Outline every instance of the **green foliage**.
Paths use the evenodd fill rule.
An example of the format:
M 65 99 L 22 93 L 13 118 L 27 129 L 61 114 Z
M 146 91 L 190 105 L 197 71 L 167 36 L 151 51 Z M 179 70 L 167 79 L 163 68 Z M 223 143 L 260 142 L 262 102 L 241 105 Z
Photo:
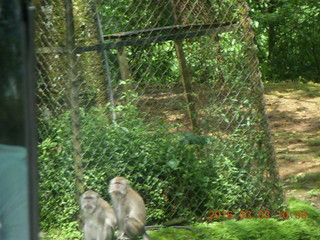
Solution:
M 288 202 L 290 207 L 286 210 L 291 212 L 296 211 L 307 211 L 309 214 L 306 219 L 299 218 L 292 214 L 287 220 L 280 220 L 277 214 L 272 215 L 273 218 L 265 219 L 247 219 L 239 221 L 232 220 L 226 221 L 214 227 L 213 230 L 222 233 L 227 232 L 237 240 L 266 240 L 271 239 L 278 240 L 276 239 L 297 240 L 308 240 L 306 239 L 314 240 L 318 239 L 320 236 L 319 222 L 317 222 L 320 216 L 320 211 L 313 207 L 309 203 L 297 200 L 292 200 Z
M 173 239 L 205 239 L 212 240 L 216 239 L 225 240 L 302 240 L 316 240 L 320 238 L 320 233 L 319 224 L 312 219 L 319 219 L 320 215 L 320 211 L 312 207 L 308 203 L 296 200 L 291 200 L 289 203 L 289 210 L 296 209 L 300 211 L 304 209 L 314 213 L 315 215 L 308 219 L 298 219 L 293 216 L 286 220 L 282 220 L 274 218 L 264 219 L 246 219 L 238 221 L 234 220 L 229 220 L 221 222 L 216 222 L 208 224 L 206 223 L 199 224 L 195 226 L 191 226 L 189 230 L 181 229 L 169 228 L 154 232 L 150 231 L 149 234 L 156 239 L 164 239 L 168 240 Z
M 74 194 L 74 177 L 72 168 L 73 164 L 72 156 L 69 154 L 71 151 L 71 143 L 69 137 L 70 130 L 65 123 L 69 120 L 63 114 L 60 121 L 55 121 L 45 124 L 40 124 L 40 127 L 48 128 L 55 134 L 50 138 L 44 139 L 39 145 L 39 166 L 40 190 L 41 194 L 39 203 L 41 207 L 42 218 L 41 227 L 44 229 L 60 226 L 64 222 L 68 222 L 72 221 L 72 217 L 76 212 L 77 205 Z M 61 215 L 57 215 L 57 213 L 62 213 Z
M 48 231 L 44 232 L 41 232 L 40 237 L 40 239 L 53 239 L 57 240 L 74 239 L 83 239 L 82 236 L 83 235 L 82 233 L 78 231 L 77 226 L 78 228 L 78 223 L 76 222 L 69 222 L 68 224 L 64 224 L 60 226 L 56 229 L 51 227 L 52 228 L 48 228 Z
M 243 240 L 264 240 L 275 239 L 298 240 L 305 240 L 310 239 L 314 240 L 318 239 L 320 235 L 320 231 L 315 224 L 309 224 L 307 221 L 295 219 L 290 219 L 282 221 L 270 218 L 271 219 L 248 219 L 240 221 L 236 221 L 232 220 L 223 222 L 222 225 L 224 231 L 230 232 L 232 236 L 236 239 Z
M 225 240 L 267 240 L 271 239 L 276 240 L 316 240 L 320 238 L 320 233 L 319 224 L 320 214 L 319 210 L 313 207 L 307 202 L 291 199 L 288 205 L 288 211 L 307 211 L 309 214 L 306 219 L 296 218 L 296 216 L 292 215 L 287 220 L 281 220 L 274 216 L 268 219 L 246 219 L 238 221 L 234 220 L 229 220 L 221 222 L 207 223 L 203 223 L 187 227 L 187 229 L 179 229 L 170 227 L 154 231 L 151 230 L 147 233 L 154 239 L 176 240 L 177 239 L 185 240 L 190 239 L 205 239 L 212 240 L 216 239 Z M 80 236 L 79 232 L 71 231 L 68 232 L 68 228 L 62 228 L 62 230 L 51 230 L 42 237 L 45 238 L 64 239 L 73 238 L 79 238 Z
M 173 23 L 172 8 L 170 2 L 166 1 L 148 0 L 120 0 L 118 1 L 102 1 L 99 10 L 101 14 L 102 18 L 102 24 L 104 28 L 105 34 L 130 31 L 149 28 L 170 25 L 174 25 Z M 111 21 L 118 24 L 110 24 L 110 20 Z
M 317 224 L 320 224 L 320 211 L 312 206 L 311 205 L 309 202 L 303 201 L 296 199 L 292 198 L 294 199 L 290 199 L 290 203 L 289 208 L 290 212 L 295 213 L 298 211 L 303 212 L 301 211 L 305 211 L 307 213 L 307 217 L 304 219 L 307 221 L 312 221 Z
M 144 46 L 136 46 L 128 48 L 128 56 L 130 60 L 130 63 L 132 75 L 133 78 L 140 81 L 140 84 L 147 84 L 159 86 L 170 87 L 179 80 L 179 76 L 178 63 L 175 56 L 174 51 L 174 47 L 172 42 L 163 42 Z
M 256 210 L 261 207 L 274 208 L 275 199 L 270 193 L 271 182 L 262 174 L 265 169 L 253 168 L 252 163 L 260 159 L 265 159 L 267 155 L 259 145 L 253 148 L 252 141 L 239 133 L 229 137 L 221 136 L 209 137 L 187 132 L 177 133 L 171 133 L 173 126 L 152 121 L 147 123 L 140 117 L 137 108 L 132 104 L 118 105 L 116 112 L 118 117 L 117 123 L 113 123 L 105 113 L 110 111 L 109 106 L 92 108 L 89 112 L 81 109 L 82 143 L 85 188 L 97 190 L 108 201 L 107 184 L 115 175 L 127 176 L 144 198 L 147 204 L 149 223 L 160 222 L 177 217 L 184 217 L 189 220 L 202 219 L 208 209 L 240 209 L 246 206 Z M 39 146 L 39 152 L 41 223 L 43 229 L 61 226 L 61 224 L 75 221 L 79 209 L 75 193 L 73 160 L 70 136 L 71 132 L 69 116 L 71 112 L 67 111 L 58 118 L 50 121 L 42 119 L 40 126 L 48 131 L 48 138 L 42 140 Z M 64 213 L 59 216 L 55 213 Z M 259 139 L 259 134 L 254 135 Z M 255 174 L 250 173 L 255 170 Z
M 251 0 L 252 12 L 252 17 L 256 22 L 255 26 L 257 31 L 257 41 L 260 51 L 260 59 L 263 61 L 262 70 L 270 80 L 279 79 L 277 80 L 290 79 L 304 81 L 305 79 L 319 82 L 320 70 L 318 57 L 320 54 L 320 26 L 319 21 L 320 9 L 320 5 L 319 1 L 307 0 L 309 1 L 297 0 L 282 0 L 274 1 L 270 0 L 264 1 Z

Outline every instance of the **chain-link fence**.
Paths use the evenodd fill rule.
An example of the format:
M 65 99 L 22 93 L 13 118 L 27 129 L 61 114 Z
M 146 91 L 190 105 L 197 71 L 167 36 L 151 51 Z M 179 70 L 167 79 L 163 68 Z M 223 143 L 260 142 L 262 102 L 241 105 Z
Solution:
M 278 181 L 278 175 L 264 109 L 263 94 L 248 6 L 245 0 L 173 0 L 169 1 L 149 0 L 117 0 L 111 1 L 79 0 L 35 0 L 36 12 L 36 41 L 37 51 L 39 130 L 39 156 L 41 223 L 43 229 L 54 228 L 77 220 L 79 194 L 85 189 L 92 188 L 108 200 L 107 188 L 110 179 L 118 175 L 127 177 L 144 198 L 147 205 L 149 224 L 161 224 L 168 220 L 179 219 L 194 221 L 207 221 L 211 211 L 233 211 L 234 218 L 238 218 L 241 211 L 276 211 L 282 203 L 282 191 Z

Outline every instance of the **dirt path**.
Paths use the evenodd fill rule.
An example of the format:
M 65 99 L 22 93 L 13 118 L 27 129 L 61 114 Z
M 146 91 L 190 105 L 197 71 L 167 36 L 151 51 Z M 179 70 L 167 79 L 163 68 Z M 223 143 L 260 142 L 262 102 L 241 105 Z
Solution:
M 267 84 L 265 97 L 266 99 L 266 108 L 269 119 L 276 155 L 279 167 L 279 171 L 281 179 L 285 184 L 287 198 L 293 196 L 304 200 L 308 200 L 314 203 L 318 207 L 320 207 L 320 85 L 310 84 L 284 83 L 286 84 Z

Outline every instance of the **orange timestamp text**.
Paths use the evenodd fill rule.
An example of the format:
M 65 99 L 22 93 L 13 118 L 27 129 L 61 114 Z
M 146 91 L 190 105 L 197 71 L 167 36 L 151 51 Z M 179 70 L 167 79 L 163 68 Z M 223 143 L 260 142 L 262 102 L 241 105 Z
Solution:
M 270 211 L 260 211 L 256 212 L 248 211 L 241 211 L 237 213 L 236 213 L 232 211 L 209 211 L 209 214 L 208 219 L 211 220 L 216 220 L 221 219 L 219 220 L 226 219 L 266 219 L 271 218 L 286 219 L 291 218 L 302 219 L 306 219 L 308 215 L 309 214 L 305 211 L 278 211 L 272 215 Z

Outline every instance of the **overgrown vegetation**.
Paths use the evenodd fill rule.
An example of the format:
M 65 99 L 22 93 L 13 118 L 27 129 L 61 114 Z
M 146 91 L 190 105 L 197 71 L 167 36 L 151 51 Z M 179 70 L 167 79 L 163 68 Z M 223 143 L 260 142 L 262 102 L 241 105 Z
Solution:
M 288 79 L 305 82 L 310 81 L 320 82 L 320 67 L 319 63 L 320 49 L 320 26 L 319 22 L 320 10 L 320 2 L 312 0 L 250 0 L 252 16 L 256 32 L 256 39 L 259 46 L 260 57 L 265 80 L 270 81 L 282 81 Z
M 180 216 L 190 222 L 207 220 L 207 210 L 259 211 L 269 209 L 273 212 L 283 209 L 280 188 L 268 140 L 260 97 L 262 92 L 252 45 L 249 39 L 248 27 L 244 29 L 239 25 L 237 30 L 215 35 L 183 40 L 183 46 L 193 89 L 188 93 L 183 94 L 178 61 L 175 50 L 175 41 L 126 46 L 126 57 L 129 67 L 130 79 L 123 79 L 120 72 L 119 49 L 107 49 L 108 58 L 102 59 L 97 52 L 77 52 L 77 66 L 68 67 L 66 55 L 50 51 L 58 45 L 64 46 L 65 39 L 64 29 L 59 26 L 64 22 L 65 10 L 59 1 L 53 1 L 50 6 L 46 1 L 38 0 L 39 20 L 42 31 L 38 39 L 38 45 L 44 47 L 44 53 L 39 52 L 39 107 L 40 111 L 39 124 L 40 139 L 39 150 L 41 229 L 48 231 L 57 239 L 57 235 L 62 234 L 64 238 L 76 238 L 80 234 L 75 230 L 79 210 L 75 191 L 75 175 L 72 139 L 78 138 L 81 148 L 81 162 L 83 166 L 85 188 L 93 188 L 108 200 L 107 183 L 116 175 L 122 175 L 130 179 L 147 203 L 149 224 L 158 223 Z M 300 17 L 311 26 L 307 30 L 319 28 L 310 19 L 318 15 L 317 3 L 293 1 L 307 11 L 294 14 L 296 6 L 286 1 L 252 1 L 252 11 L 259 35 L 257 41 L 260 47 L 260 56 L 263 61 L 262 69 L 269 80 L 289 78 L 300 79 L 307 77 L 318 81 L 318 66 L 314 56 L 301 58 L 307 43 L 318 47 L 317 33 L 305 42 L 300 42 L 301 28 L 289 38 L 290 53 L 284 50 L 287 26 L 279 24 L 287 7 L 293 15 L 284 17 L 292 24 Z M 109 34 L 148 28 L 176 25 L 172 7 L 167 1 L 123 0 L 121 1 L 99 1 L 103 34 Z M 199 24 L 217 22 L 238 21 L 237 1 L 192 1 L 180 2 L 182 19 L 181 24 Z M 253 220 L 240 222 L 228 221 L 213 229 L 224 239 L 254 239 L 258 231 L 262 240 L 273 226 L 283 238 L 287 229 L 279 227 L 286 224 L 271 219 L 258 221 Z M 83 1 L 78 1 L 74 6 L 75 40 L 78 47 L 88 46 L 98 42 L 96 24 L 92 20 L 96 10 Z M 190 123 L 183 125 L 175 120 L 170 124 L 158 115 L 174 103 L 185 122 L 188 117 L 185 110 L 193 104 L 182 99 L 189 94 L 197 100 L 195 104 L 201 124 L 200 134 L 190 131 Z M 308 237 L 316 236 L 312 222 L 302 223 L 301 232 L 289 234 L 292 239 L 299 239 L 306 232 Z M 70 129 L 79 109 L 81 122 L 73 125 L 82 133 L 80 137 Z M 116 102 L 116 121 L 111 120 L 109 103 L 110 99 Z M 111 81 L 115 92 L 114 97 L 107 93 L 106 79 Z M 78 95 L 73 106 L 68 106 L 67 100 L 76 90 Z M 300 222 L 287 219 L 288 226 L 299 226 Z M 71 88 L 68 83 L 79 81 L 79 88 Z M 77 74 L 74 79 L 67 79 L 69 70 Z M 180 96 L 182 102 L 174 102 L 175 91 Z M 109 60 L 110 69 L 104 68 L 103 61 Z M 303 59 L 305 64 L 301 68 L 297 59 Z M 132 93 L 137 101 L 128 102 Z M 279 34 L 271 33 L 269 29 L 278 30 Z M 64 229 L 54 233 L 53 229 Z M 173 116 L 172 110 L 167 116 Z
M 258 145 L 254 147 L 246 136 L 235 134 L 228 136 L 201 136 L 194 133 L 174 133 L 174 125 L 160 124 L 154 121 L 146 122 L 140 117 L 135 105 L 118 105 L 117 111 L 118 119 L 116 125 L 106 118 L 107 108 L 99 107 L 92 109 L 88 112 L 81 110 L 83 139 L 83 163 L 86 172 L 85 176 L 86 188 L 92 188 L 101 193 L 107 198 L 107 184 L 112 177 L 120 174 L 129 177 L 148 204 L 148 210 L 149 223 L 167 220 L 176 216 L 185 217 L 190 221 L 197 220 L 203 220 L 206 216 L 207 209 L 241 209 L 245 206 L 249 206 L 254 212 L 263 207 L 269 209 L 276 209 L 277 200 L 271 194 L 272 189 L 267 187 L 273 184 L 262 174 L 267 169 L 260 166 L 252 166 L 253 162 L 262 161 L 267 157 Z M 39 146 L 40 188 L 41 196 L 40 200 L 42 220 L 42 230 L 60 226 L 63 223 L 76 220 L 78 210 L 74 195 L 74 180 L 71 150 L 69 115 L 68 110 L 58 118 L 51 121 L 43 121 L 41 127 L 56 133 L 54 137 L 43 139 Z M 247 153 L 239 157 L 237 152 L 232 150 L 236 148 Z M 65 212 L 57 216 L 56 212 Z M 254 176 L 249 172 L 255 171 Z M 266 188 L 262 189 L 262 182 Z
M 273 215 L 273 217 L 268 219 L 246 219 L 238 221 L 236 220 L 226 220 L 222 222 L 205 223 L 188 226 L 189 229 L 180 229 L 170 227 L 162 229 L 152 229 L 148 231 L 149 235 L 154 239 L 163 240 L 174 240 L 205 239 L 212 240 L 216 239 L 227 240 L 267 240 L 271 239 L 276 240 L 316 240 L 320 238 L 320 231 L 319 227 L 320 221 L 320 212 L 308 203 L 294 199 L 291 199 L 286 210 L 291 213 L 287 219 L 281 219 L 278 214 Z M 52 230 L 45 234 L 43 239 L 49 238 L 53 238 L 57 240 L 63 239 L 78 238 L 80 237 L 80 233 L 74 229 L 69 228 L 58 231 Z M 304 210 L 307 214 L 306 218 L 302 218 L 295 214 L 297 212 L 301 212 Z

